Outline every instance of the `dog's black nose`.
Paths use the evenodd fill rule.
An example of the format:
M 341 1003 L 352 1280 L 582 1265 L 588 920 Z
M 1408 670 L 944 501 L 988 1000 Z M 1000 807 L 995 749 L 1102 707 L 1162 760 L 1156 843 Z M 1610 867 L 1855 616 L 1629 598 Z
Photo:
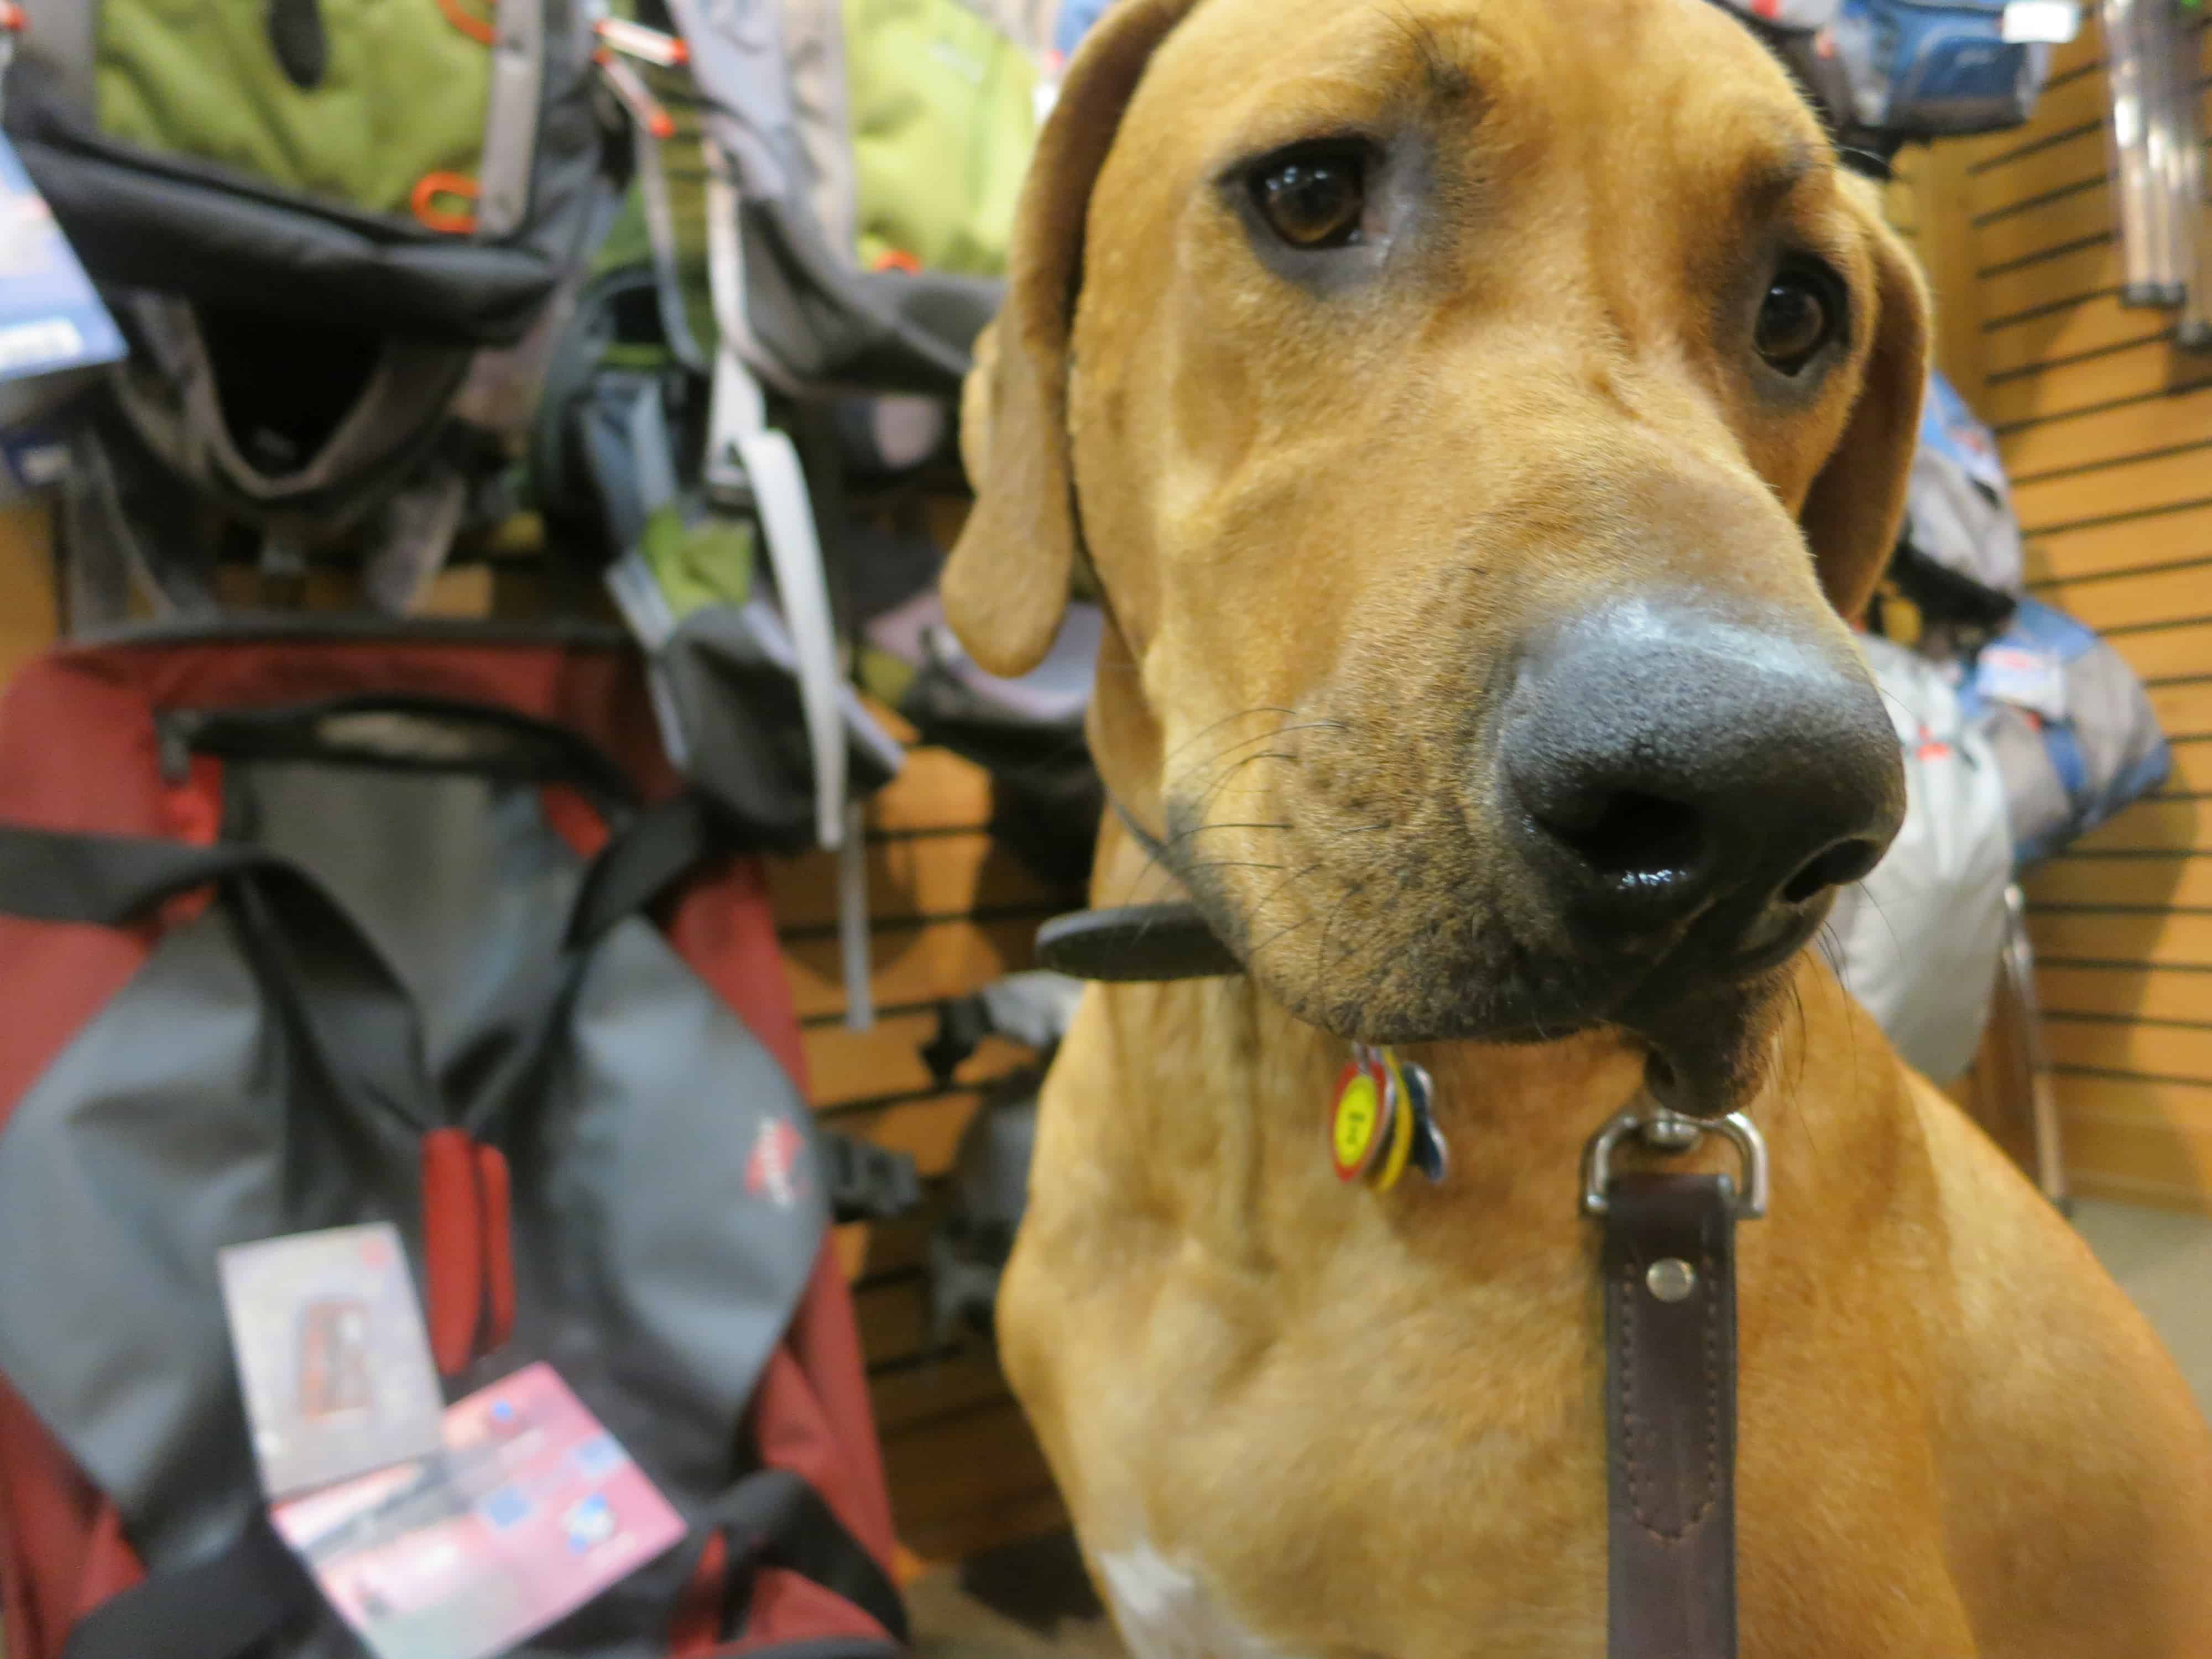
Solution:
M 1622 943 L 1671 932 L 1701 912 L 1714 911 L 1719 949 L 1752 951 L 1790 933 L 1815 898 L 1872 869 L 1902 821 L 1904 795 L 1899 743 L 1872 682 L 1844 641 L 1812 631 L 1782 613 L 1726 615 L 1632 599 L 1614 601 L 1556 628 L 1526 653 L 1505 709 L 1500 738 L 1509 814 L 1527 856 L 1577 931 Z

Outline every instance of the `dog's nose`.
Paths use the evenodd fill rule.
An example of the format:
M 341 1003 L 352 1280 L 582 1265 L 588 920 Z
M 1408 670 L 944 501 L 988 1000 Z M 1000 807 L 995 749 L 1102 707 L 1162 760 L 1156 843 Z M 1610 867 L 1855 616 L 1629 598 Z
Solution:
M 1905 807 L 1899 745 L 1872 682 L 1842 639 L 1826 637 L 1784 615 L 1722 614 L 1633 599 L 1612 602 L 1553 629 L 1524 654 L 1500 732 L 1509 813 L 1526 856 L 1558 896 L 1571 926 L 1621 942 L 1668 933 L 1707 909 L 1725 913 L 1723 948 L 1750 950 L 1787 933 L 1817 897 L 1869 872 L 1897 831 Z

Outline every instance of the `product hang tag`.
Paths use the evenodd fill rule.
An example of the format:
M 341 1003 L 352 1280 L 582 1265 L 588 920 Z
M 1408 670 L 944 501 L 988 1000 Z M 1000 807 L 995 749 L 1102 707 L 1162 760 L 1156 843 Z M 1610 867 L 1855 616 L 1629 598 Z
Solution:
M 2078 33 L 2081 19 L 2080 10 L 2073 0 L 2011 0 L 2003 11 L 2001 26 L 2002 40 L 2007 43 L 2031 43 L 2064 44 L 2071 42 Z
M 443 1401 L 402 1241 L 391 1223 L 377 1223 L 289 1236 L 222 1249 L 218 1263 L 226 1314 L 252 1440 L 266 1494 L 279 1498 L 430 1453 L 441 1446 Z
M 445 1413 L 441 1450 L 273 1507 L 270 1520 L 336 1609 L 378 1659 L 483 1659 L 511 1650 L 683 1540 L 686 1525 L 647 1475 L 547 1364 L 538 1362 L 457 1402 Z
M 1974 681 L 1982 696 L 2028 710 L 2049 723 L 2063 723 L 2068 717 L 2068 697 L 2063 663 L 2046 653 L 2021 647 L 1993 643 L 1984 647 L 1975 663 Z

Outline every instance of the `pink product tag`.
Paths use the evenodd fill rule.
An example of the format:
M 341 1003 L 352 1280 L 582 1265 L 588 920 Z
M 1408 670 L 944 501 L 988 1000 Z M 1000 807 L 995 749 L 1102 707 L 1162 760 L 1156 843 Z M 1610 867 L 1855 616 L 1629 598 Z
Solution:
M 325 1595 L 379 1659 L 487 1659 L 554 1623 L 681 1540 L 686 1526 L 669 1503 L 548 1364 L 538 1363 L 454 1404 L 445 1412 L 443 1450 L 272 1508 L 274 1526 L 316 1578 Z

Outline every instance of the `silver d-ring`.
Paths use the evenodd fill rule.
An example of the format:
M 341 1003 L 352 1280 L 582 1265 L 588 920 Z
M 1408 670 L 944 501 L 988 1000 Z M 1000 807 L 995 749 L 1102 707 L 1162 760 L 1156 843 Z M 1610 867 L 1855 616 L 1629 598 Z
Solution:
M 1753 1121 L 1743 1112 L 1735 1111 L 1717 1119 L 1691 1119 L 1700 1129 L 1721 1133 L 1736 1146 L 1741 1162 L 1741 1181 L 1731 1182 L 1735 1213 L 1739 1220 L 1759 1219 L 1766 1214 L 1770 1194 L 1769 1157 L 1764 1137 Z M 1583 1153 L 1582 1208 L 1586 1214 L 1602 1217 L 1608 1211 L 1612 1161 L 1619 1143 L 1660 1118 L 1660 1112 L 1631 1105 L 1609 1120 L 1588 1142 Z M 1671 1120 L 1680 1115 L 1665 1114 Z

